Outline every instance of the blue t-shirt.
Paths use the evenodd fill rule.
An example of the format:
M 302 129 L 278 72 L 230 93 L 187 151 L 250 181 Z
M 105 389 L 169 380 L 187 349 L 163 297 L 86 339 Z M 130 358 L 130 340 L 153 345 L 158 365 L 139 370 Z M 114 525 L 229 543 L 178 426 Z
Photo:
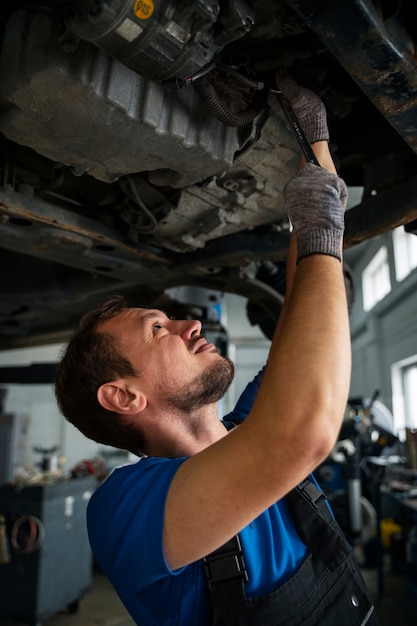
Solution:
M 172 479 L 185 458 L 170 459 L 150 457 L 116 470 L 105 480 L 91 498 L 87 513 L 87 522 L 91 546 L 97 561 L 111 582 L 120 598 L 136 623 L 142 626 L 205 626 L 210 624 L 210 610 L 202 559 L 175 571 L 170 570 L 165 560 L 162 540 L 165 502 Z M 306 548 L 299 538 L 284 500 L 280 500 L 257 518 L 239 533 L 249 579 L 245 584 L 247 597 L 260 596 L 273 591 L 291 577 L 305 557 Z M 258 377 L 247 388 L 233 413 L 226 418 L 237 422 L 244 418 L 253 402 L 259 383 Z

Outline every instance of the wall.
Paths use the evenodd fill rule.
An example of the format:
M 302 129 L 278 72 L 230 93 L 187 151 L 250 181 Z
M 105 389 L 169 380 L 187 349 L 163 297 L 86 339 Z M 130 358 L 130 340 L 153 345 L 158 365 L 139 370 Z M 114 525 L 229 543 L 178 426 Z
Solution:
M 28 469 L 36 468 L 42 457 L 34 451 L 34 447 L 50 448 L 58 445 L 58 456 L 65 458 L 64 471 L 70 470 L 78 461 L 96 456 L 101 447 L 86 438 L 60 415 L 55 401 L 53 384 L 32 385 L 16 384 L 0 385 L 0 387 L 7 387 L 7 392 L 4 404 L 4 411 L 8 413 L 15 413 L 26 420 L 24 439 L 22 443 L 24 466 Z M 27 349 L 19 349 L 0 352 L 0 367 L 13 366 L 23 366 L 35 363 L 53 363 L 58 361 L 63 345 L 55 344 L 50 346 Z
M 246 385 L 258 372 L 266 362 L 268 355 L 270 344 L 258 327 L 249 325 L 246 314 L 246 300 L 238 295 L 226 294 L 224 298 L 222 323 L 228 329 L 229 347 L 229 355 L 235 364 L 235 377 L 230 389 L 226 395 L 221 407 L 223 414 L 231 411 Z
M 355 302 L 351 312 L 352 372 L 350 395 L 371 397 L 376 388 L 380 390 L 379 399 L 393 412 L 393 397 L 391 374 L 391 365 L 401 360 L 417 354 L 417 269 L 413 270 L 403 281 L 397 283 L 395 275 L 392 236 L 390 232 L 366 243 L 352 267 L 355 286 Z M 368 313 L 363 310 L 361 279 L 362 272 L 382 244 L 387 246 L 390 264 L 391 292 Z

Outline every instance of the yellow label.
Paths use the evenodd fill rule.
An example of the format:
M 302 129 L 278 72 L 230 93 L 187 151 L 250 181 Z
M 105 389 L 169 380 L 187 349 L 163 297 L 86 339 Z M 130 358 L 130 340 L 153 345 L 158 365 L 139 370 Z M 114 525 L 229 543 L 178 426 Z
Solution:
M 138 19 L 145 20 L 151 17 L 154 11 L 154 5 L 153 0 L 136 0 L 133 9 L 135 14 Z

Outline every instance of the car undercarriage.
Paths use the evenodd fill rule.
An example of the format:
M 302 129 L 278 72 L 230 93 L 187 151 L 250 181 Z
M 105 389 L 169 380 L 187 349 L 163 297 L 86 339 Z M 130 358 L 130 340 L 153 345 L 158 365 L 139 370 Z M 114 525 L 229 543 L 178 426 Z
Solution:
M 1 261 L 0 350 L 62 340 L 84 312 L 110 294 L 120 293 L 140 305 L 169 307 L 166 289 L 187 285 L 240 294 L 254 304 L 251 322 L 265 316 L 274 320 L 282 303 L 282 268 L 290 238 L 282 190 L 298 166 L 299 150 L 285 118 L 273 113 L 267 103 L 268 88 L 274 85 L 276 73 L 286 73 L 319 94 L 327 108 L 332 152 L 339 172 L 349 186 L 363 189 L 361 200 L 346 213 L 345 250 L 403 224 L 410 233 L 417 229 L 417 121 L 416 8 L 412 1 L 343 0 L 331 3 L 325 0 L 182 1 L 157 0 L 19 0 L 1 5 L 0 94 L 0 254 Z

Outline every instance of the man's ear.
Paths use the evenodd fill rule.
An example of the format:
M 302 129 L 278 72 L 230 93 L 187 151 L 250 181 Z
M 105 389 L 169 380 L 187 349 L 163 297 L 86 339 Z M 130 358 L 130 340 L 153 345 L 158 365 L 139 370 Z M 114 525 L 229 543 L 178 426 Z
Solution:
M 139 390 L 135 388 L 131 388 L 122 380 L 116 380 L 100 386 L 97 392 L 97 397 L 98 401 L 103 408 L 121 414 L 136 414 L 140 412 L 146 407 L 147 403 L 145 395 Z

